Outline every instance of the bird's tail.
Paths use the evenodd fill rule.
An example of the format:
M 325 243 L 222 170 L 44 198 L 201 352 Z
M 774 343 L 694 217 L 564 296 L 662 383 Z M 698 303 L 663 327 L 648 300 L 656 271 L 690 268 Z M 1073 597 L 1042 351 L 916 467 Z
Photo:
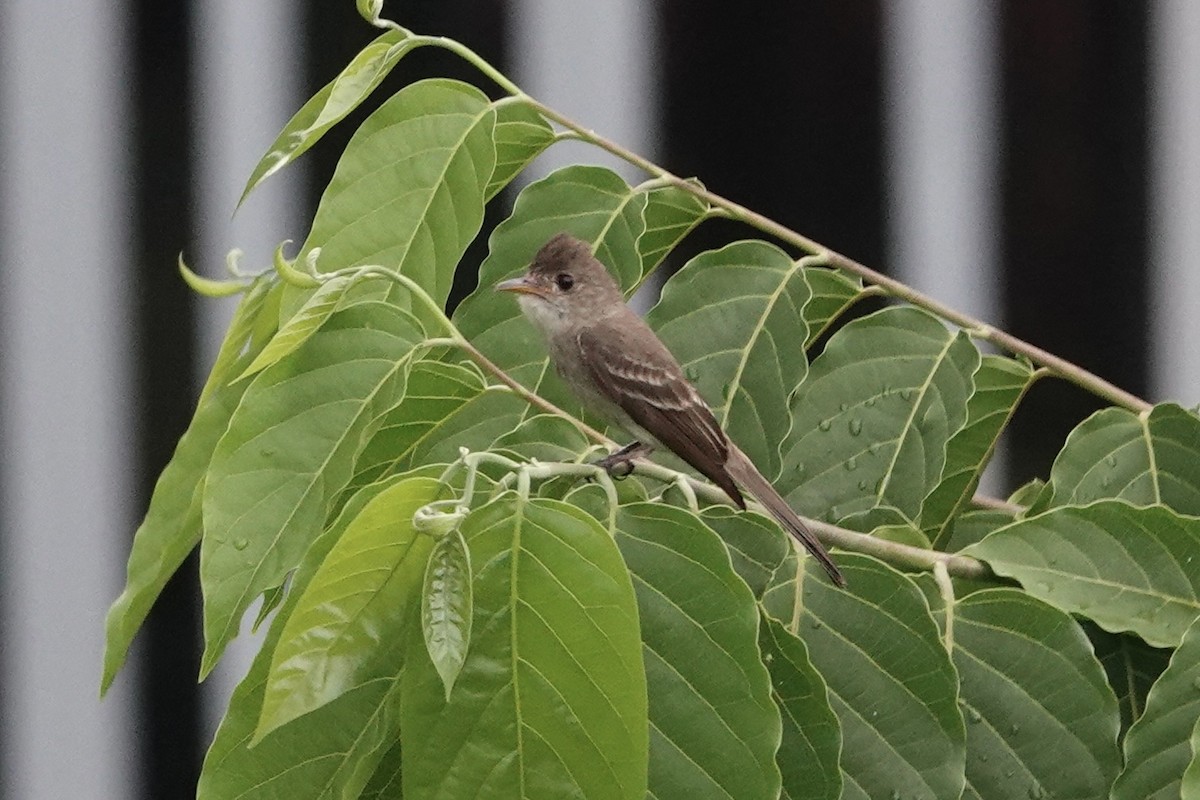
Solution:
M 732 445 L 725 467 L 730 476 L 770 512 L 773 517 L 792 535 L 801 542 L 806 549 L 822 566 L 836 585 L 846 587 L 846 580 L 821 543 L 744 453 Z

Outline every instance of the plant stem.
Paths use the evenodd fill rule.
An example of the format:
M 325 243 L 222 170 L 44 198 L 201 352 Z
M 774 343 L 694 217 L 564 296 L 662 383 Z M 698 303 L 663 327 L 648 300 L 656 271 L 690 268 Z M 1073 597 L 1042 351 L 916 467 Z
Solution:
M 693 182 L 685 180 L 637 154 L 587 129 L 526 94 L 525 99 L 545 117 L 573 131 L 581 138 L 662 180 L 722 210 L 729 216 L 813 255 L 825 258 L 830 266 L 855 274 L 889 294 L 926 310 L 968 331 L 973 337 L 984 340 L 1012 353 L 1024 356 L 1058 376 L 1116 405 L 1138 412 L 1151 408 L 1152 404 L 1077 365 L 947 305 L 836 251 L 824 246 L 788 227 Z

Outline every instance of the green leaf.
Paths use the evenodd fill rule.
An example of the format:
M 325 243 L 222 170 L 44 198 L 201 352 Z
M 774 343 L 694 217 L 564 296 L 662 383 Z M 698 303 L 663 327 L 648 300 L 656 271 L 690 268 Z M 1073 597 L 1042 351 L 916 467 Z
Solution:
M 412 84 L 389 99 L 363 123 L 350 141 L 319 204 L 309 235 L 298 259 L 321 247 L 319 266 L 326 272 L 351 266 L 375 264 L 394 269 L 418 282 L 440 306 L 448 297 L 456 265 L 483 221 L 484 193 L 494 170 L 496 155 L 493 139 L 496 110 L 479 90 L 465 83 L 433 78 Z
M 1086 799 L 1104 797 L 1116 774 L 1119 757 L 1117 749 L 1118 718 L 1116 701 L 1086 636 L 1069 616 L 1017 590 L 1002 588 L 979 591 L 957 602 L 953 609 L 953 659 L 960 677 L 967 724 L 967 759 L 965 800 L 1042 797 Z
M 402 761 L 402 744 L 398 739 L 381 759 L 358 800 L 402 800 L 402 779 L 401 775 Z
M 275 311 L 283 288 L 272 274 L 264 274 L 255 280 L 238 304 L 197 403 L 198 409 L 217 390 L 226 385 L 241 366 L 254 359 L 275 332 Z
M 864 291 L 861 279 L 838 270 L 819 268 L 807 268 L 805 272 L 805 279 L 810 289 L 810 299 L 804 308 L 803 313 L 807 329 L 807 336 L 804 346 L 807 350 L 847 309 L 864 296 Z
M 1166 669 L 1150 691 L 1144 713 L 1130 729 L 1125 740 L 1125 768 L 1117 779 L 1112 792 L 1113 800 L 1180 797 L 1182 775 L 1195 757 L 1191 741 L 1200 713 L 1200 618 L 1191 624 Z
M 400 59 L 417 45 L 407 31 L 390 30 L 378 37 L 357 54 L 335 79 L 318 91 L 288 122 L 254 169 L 239 200 L 239 206 L 260 183 L 302 154 L 320 139 L 326 131 L 352 111 L 378 86 Z
M 1171 654 L 1170 650 L 1150 647 L 1137 637 L 1130 634 L 1111 634 L 1088 622 L 1085 630 L 1108 677 L 1109 683 L 1116 695 L 1120 712 L 1122 732 L 1127 730 L 1143 713 L 1148 693 L 1156 680 L 1166 668 Z
M 496 163 L 493 173 L 484 193 L 485 199 L 489 200 L 506 187 L 517 174 L 555 140 L 554 131 L 542 116 L 529 102 L 510 97 L 494 103 L 497 115 L 494 134 L 496 151 Z
M 398 464 L 403 466 L 434 462 L 449 462 L 458 458 L 461 446 L 474 451 L 487 450 L 502 436 L 517 427 L 528 407 L 524 400 L 509 392 L 498 389 L 490 389 L 470 399 L 441 420 L 437 425 L 415 442 Z
M 518 427 L 498 438 L 493 445 L 493 449 L 500 450 L 526 460 L 537 459 L 548 462 L 557 461 L 571 462 L 587 449 L 590 443 L 574 424 L 560 416 L 547 414 L 541 414 L 524 419 Z
M 654 328 L 684 368 L 686 374 L 709 403 L 722 427 L 766 476 L 777 476 L 780 467 L 779 446 L 789 431 L 788 397 L 808 372 L 807 358 L 795 342 L 807 336 L 802 310 L 811 297 L 802 267 L 779 248 L 761 241 L 744 241 L 698 255 L 665 283 L 659 303 L 647 314 L 647 322 Z
M 661 186 L 646 192 L 647 202 L 643 215 L 646 228 L 636 243 L 641 259 L 643 272 L 648 275 L 662 260 L 707 214 L 707 205 L 694 194 L 675 186 Z
M 756 512 L 740 511 L 724 506 L 709 506 L 702 511 L 702 518 L 706 525 L 718 534 L 728 550 L 732 565 L 738 575 L 748 586 L 756 599 L 762 599 L 780 569 L 796 568 L 789 558 L 794 552 L 791 542 L 775 522 Z
M 332 502 L 350 479 L 354 460 L 369 433 L 371 424 L 403 396 L 409 352 L 421 336 L 413 321 L 401 311 L 379 303 L 363 303 L 337 313 L 291 357 L 263 371 L 250 384 L 214 454 L 204 491 L 203 508 L 205 534 L 201 547 L 201 578 L 205 598 L 205 651 L 201 672 L 206 675 L 236 632 L 241 615 L 257 595 L 281 582 L 320 531 Z
M 480 267 L 478 288 L 457 307 L 453 317 L 461 332 L 513 378 L 568 411 L 580 407 L 550 367 L 542 339 L 523 317 L 515 299 L 493 290 L 496 282 L 523 272 L 539 248 L 555 235 L 564 231 L 592 244 L 599 259 L 611 269 L 629 295 L 644 278 L 638 244 L 644 230 L 643 211 L 647 202 L 647 193 L 633 189 L 611 170 L 592 166 L 565 167 L 526 187 L 516 199 L 512 215 L 495 228 L 489 240 L 490 253 Z
M 911 307 L 892 307 L 851 322 L 832 336 L 791 401 L 792 428 L 782 445 L 783 467 L 776 487 L 795 509 L 813 516 L 823 513 L 832 520 L 878 505 L 891 505 L 914 520 L 923 499 L 942 477 L 947 441 L 967 421 L 967 404 L 981 355 L 964 333 L 955 334 L 934 316 Z
M 1200 800 L 1200 719 L 1197 723 L 1191 738 L 1191 747 L 1193 755 L 1193 760 L 1186 770 L 1181 783 L 1181 800 Z
M 353 279 L 348 276 L 339 276 L 326 281 L 310 295 L 304 305 L 278 331 L 267 345 L 240 374 L 236 380 L 241 380 L 262 370 L 286 357 L 300 347 L 338 308 L 348 288 L 352 285 Z
M 484 386 L 477 373 L 459 365 L 421 359 L 413 364 L 407 383 L 405 395 L 400 404 L 385 413 L 355 463 L 355 474 L 348 487 L 348 492 L 366 485 L 385 475 L 404 471 L 412 466 L 412 451 L 428 436 L 435 440 L 447 438 L 440 433 L 440 427 L 457 411 L 484 391 Z
M 1154 646 L 1178 646 L 1185 630 L 1200 612 L 1200 570 L 1191 564 L 1200 550 L 1200 518 L 1182 516 L 1163 506 L 1136 508 L 1121 500 L 1106 500 L 1082 507 L 1063 507 L 1005 526 L 963 552 L 986 561 L 997 574 L 1018 579 L 1029 593 L 1065 611 L 1090 618 L 1107 631 L 1133 631 Z
M 412 518 L 419 508 L 437 499 L 442 487 L 436 479 L 416 477 L 397 482 L 375 495 L 344 529 L 289 614 L 273 654 L 255 740 L 359 686 L 378 678 L 380 656 L 404 638 L 407 627 L 418 623 L 419 591 L 434 540 L 414 528 Z M 386 656 L 382 659 L 394 675 L 395 658 Z
M 215 448 L 245 390 L 245 386 L 220 388 L 201 406 L 178 443 L 175 452 L 156 483 L 145 518 L 135 533 L 128 561 L 126 585 L 109 610 L 106 619 L 106 637 L 101 692 L 106 693 L 126 658 L 133 639 L 165 585 L 201 539 L 201 501 L 204 478 Z
M 447 702 L 465 660 L 471 638 L 472 605 L 472 571 L 468 549 L 460 531 L 455 529 L 437 541 L 428 560 L 421 600 L 421 618 L 427 652 L 444 685 Z
M 334 78 L 296 112 L 271 144 L 270 148 L 254 168 L 238 202 L 240 206 L 257 186 L 298 158 L 355 108 L 371 94 L 403 56 L 416 46 L 408 31 L 390 30 L 369 44 Z
M 231 798 L 275 798 L 282 800 L 301 797 L 331 800 L 356 797 L 395 740 L 399 726 L 399 672 L 403 647 L 391 647 L 394 660 L 390 676 L 358 686 L 299 720 L 276 731 L 253 747 L 249 747 L 259 716 L 271 661 L 286 622 L 324 558 L 369 501 L 407 477 L 399 477 L 370 486 L 352 497 L 331 527 L 314 542 L 296 573 L 292 587 L 246 677 L 239 683 L 205 760 L 196 800 L 227 800 Z
M 836 589 L 813 575 L 806 575 L 798 634 L 808 647 L 809 656 L 828 685 L 831 703 L 840 720 L 843 740 L 841 764 L 845 777 L 845 800 L 919 796 L 957 800 L 964 788 L 965 728 L 958 704 L 958 678 L 921 590 L 909 578 L 872 558 L 854 554 L 839 555 L 839 565 L 848 580 L 849 590 Z
M 650 795 L 660 799 L 706 797 L 751 798 L 778 796 L 781 776 L 773 758 L 782 737 L 779 713 L 772 700 L 770 678 L 759 657 L 757 607 L 751 594 L 733 570 L 721 541 L 696 517 L 687 511 L 653 503 L 639 503 L 618 508 L 615 538 L 632 576 L 637 594 L 650 703 Z
M 948 552 L 958 552 L 980 541 L 994 531 L 1013 522 L 1015 515 L 992 509 L 977 509 L 964 512 L 951 520 L 949 536 L 941 548 Z
M 470 514 L 461 524 L 475 572 L 472 647 L 447 703 L 440 678 L 426 658 L 411 660 L 404 674 L 403 727 L 406 733 L 403 750 L 403 793 L 406 798 L 618 797 L 643 799 L 646 794 L 646 686 L 638 637 L 638 613 L 630 580 L 613 541 L 592 517 L 561 502 L 541 499 L 523 500 L 509 493 Z M 424 653 L 425 643 L 418 636 L 412 645 Z
M 1070 434 L 1051 471 L 1054 505 L 1082 505 L 1097 499 L 1120 498 L 1136 505 L 1162 504 L 1182 514 L 1200 515 L 1200 471 L 1196 466 L 1200 459 L 1200 417 L 1176 404 L 1160 404 L 1145 414 L 1135 414 L 1124 409 L 1110 408 L 1096 413 L 1082 423 Z
M 786 800 L 838 800 L 842 790 L 842 775 L 838 765 L 841 746 L 840 725 L 830 706 L 825 683 L 810 661 L 805 645 L 779 622 L 765 617 L 760 624 L 760 643 L 772 680 L 772 695 L 781 712 L 783 736 L 776 760 L 782 775 L 783 789 L 780 797 Z
M 968 418 L 964 427 L 952 436 L 947 445 L 947 456 L 941 479 L 924 500 L 921 507 L 919 520 L 921 527 L 934 545 L 940 549 L 950 537 L 952 520 L 967 505 L 977 489 L 980 477 L 991 456 L 1000 433 L 1014 412 L 1020 399 L 1032 383 L 1034 374 L 1028 363 L 994 355 L 984 355 L 974 377 L 974 391 L 968 403 Z

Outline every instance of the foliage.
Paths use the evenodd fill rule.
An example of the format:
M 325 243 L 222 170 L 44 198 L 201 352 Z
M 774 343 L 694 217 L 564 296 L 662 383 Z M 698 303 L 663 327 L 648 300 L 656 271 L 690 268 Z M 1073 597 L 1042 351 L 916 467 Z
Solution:
M 347 146 L 295 262 L 278 255 L 274 271 L 221 283 L 184 274 L 199 291 L 243 295 L 193 420 L 158 483 L 130 554 L 127 586 L 109 612 L 102 688 L 109 688 L 154 600 L 190 551 L 199 546 L 207 674 L 260 597 L 270 631 L 214 740 L 198 790 L 200 798 L 697 798 L 1164 798 L 1200 794 L 1200 416 L 1176 404 L 1150 405 L 929 300 L 604 140 L 532 99 L 458 42 L 414 34 L 377 17 L 380 3 L 359 0 L 363 16 L 385 30 L 287 124 L 248 182 L 246 193 L 301 154 L 372 92 L 402 56 L 421 46 L 446 47 L 476 65 L 503 90 L 499 100 L 456 80 L 424 80 L 400 90 L 366 120 Z M 808 254 L 798 258 L 768 241 L 743 241 L 697 256 L 668 280 L 649 318 L 732 436 L 836 551 L 850 588 L 836 590 L 769 518 L 721 505 L 719 491 L 671 468 L 644 464 L 619 485 L 585 461 L 602 437 L 585 424 L 515 304 L 490 286 L 521 271 L 540 245 L 563 229 L 587 241 L 632 294 L 691 229 L 714 214 L 734 217 Z M 980 510 L 973 495 L 1004 426 L 1035 379 L 1065 378 L 1116 404 L 1079 423 L 1046 480 Z M 633 186 L 603 167 L 570 166 L 526 187 L 491 236 L 478 287 L 449 320 L 443 313 L 453 277 L 491 202 L 540 151 L 561 137 L 584 138 L 648 170 L 649 180 Z M 904 301 L 846 323 L 841 315 L 869 293 Z M 1001 343 L 1012 355 L 981 354 L 983 340 Z

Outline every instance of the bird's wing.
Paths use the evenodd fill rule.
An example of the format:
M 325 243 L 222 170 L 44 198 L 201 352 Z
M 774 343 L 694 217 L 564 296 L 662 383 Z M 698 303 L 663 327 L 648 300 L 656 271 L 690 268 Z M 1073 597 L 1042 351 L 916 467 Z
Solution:
M 724 467 L 729 453 L 729 442 L 708 406 L 684 376 L 676 361 L 656 338 L 625 336 L 618 332 L 615 336 L 602 336 L 586 329 L 577 336 L 584 361 L 596 387 L 658 441 L 723 489 L 742 508 L 745 501 Z

